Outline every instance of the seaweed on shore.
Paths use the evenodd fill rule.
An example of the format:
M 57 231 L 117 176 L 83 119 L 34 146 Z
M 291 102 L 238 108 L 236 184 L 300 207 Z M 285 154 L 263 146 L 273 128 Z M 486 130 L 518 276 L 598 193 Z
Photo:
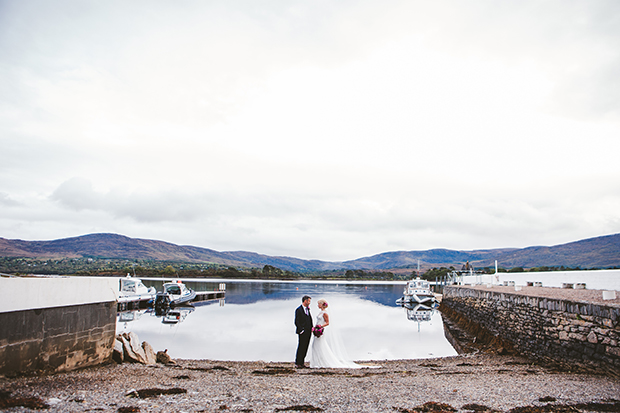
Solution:
M 620 401 L 616 400 L 611 400 L 604 402 L 595 402 L 566 404 L 555 404 L 551 403 L 541 406 L 527 406 L 517 407 L 510 410 L 509 413 L 529 413 L 566 412 L 602 412 L 600 413 L 609 412 L 620 412 Z
M 449 413 L 456 412 L 457 409 L 448 404 L 444 403 L 430 401 L 423 404 L 423 405 L 412 408 L 411 409 L 398 407 L 394 407 L 392 408 L 400 413 Z
M 119 407 L 117 411 L 119 413 L 132 413 L 141 412 L 140 407 L 136 406 L 129 406 L 125 407 Z
M 150 389 L 134 390 L 129 392 L 126 396 L 133 397 L 138 397 L 143 399 L 146 398 L 156 397 L 162 395 L 166 395 L 183 394 L 187 393 L 187 389 L 177 388 L 162 389 L 160 388 L 148 388 Z
M 498 411 L 487 406 L 481 405 L 475 403 L 472 403 L 461 406 L 462 410 L 478 412 L 485 413 L 491 413 L 496 412 Z
M 20 407 L 24 407 L 32 409 L 48 409 L 49 405 L 44 402 L 41 398 L 37 397 L 15 397 L 11 396 L 12 392 L 5 390 L 0 390 L 0 408 Z
M 223 366 L 213 366 L 211 367 L 181 367 L 184 369 L 194 371 L 201 371 L 205 372 L 218 371 L 227 371 L 231 370 L 227 367 Z
M 293 374 L 297 372 L 293 369 L 291 368 L 279 367 L 272 367 L 264 370 L 255 370 L 251 373 L 257 375 L 278 375 Z
M 292 406 L 284 408 L 276 408 L 275 410 L 276 412 L 285 411 L 302 411 L 306 412 L 319 411 L 323 411 L 323 409 L 318 407 L 315 407 L 311 405 L 294 405 L 296 406 Z

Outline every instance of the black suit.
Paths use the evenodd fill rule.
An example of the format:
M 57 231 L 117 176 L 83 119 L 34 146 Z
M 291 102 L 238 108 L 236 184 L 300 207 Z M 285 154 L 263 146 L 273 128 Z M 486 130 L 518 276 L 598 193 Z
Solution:
M 313 323 L 309 308 L 308 309 L 308 315 L 306 315 L 304 306 L 300 305 L 295 312 L 295 316 L 296 334 L 298 334 L 299 341 L 295 360 L 295 364 L 302 367 L 308 350 L 310 339 L 311 339 Z

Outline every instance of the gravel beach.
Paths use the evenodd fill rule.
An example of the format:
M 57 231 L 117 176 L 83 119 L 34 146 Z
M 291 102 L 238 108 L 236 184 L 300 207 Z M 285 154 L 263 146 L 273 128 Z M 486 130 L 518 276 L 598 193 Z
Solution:
M 249 412 L 304 411 L 349 412 L 480 411 L 620 411 L 620 380 L 605 376 L 561 371 L 531 363 L 518 357 L 479 353 L 445 358 L 375 362 L 381 367 L 357 370 L 341 369 L 294 369 L 292 363 L 234 362 L 200 360 L 178 360 L 176 365 L 111 364 L 77 371 L 52 375 L 0 378 L 4 406 L 10 406 L 16 400 L 37 402 L 49 412 L 213 412 L 218 411 Z M 3 407 L 8 412 L 33 411 L 26 407 Z M 445 403 L 444 407 L 428 402 Z

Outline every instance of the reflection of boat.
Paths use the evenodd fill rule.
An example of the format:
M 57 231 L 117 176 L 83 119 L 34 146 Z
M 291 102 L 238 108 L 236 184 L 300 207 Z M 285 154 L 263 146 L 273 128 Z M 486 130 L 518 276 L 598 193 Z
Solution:
M 179 307 L 181 308 L 170 309 L 162 315 L 162 323 L 167 324 L 174 324 L 182 322 L 186 318 L 188 314 L 194 311 L 194 307 Z
M 196 292 L 188 288 L 179 279 L 178 281 L 165 283 L 163 285 L 163 291 L 157 292 L 155 303 L 155 308 L 164 308 L 181 304 L 186 303 L 196 298 Z
M 434 308 L 430 307 L 420 304 L 414 305 L 404 305 L 407 310 L 407 316 L 408 320 L 420 322 L 425 321 L 431 321 L 431 317 L 434 311 Z
M 125 322 L 125 323 L 134 321 L 139 320 L 142 316 L 147 310 L 145 308 L 144 310 L 130 311 L 126 311 L 118 313 L 118 322 Z
M 403 296 L 395 302 L 402 305 L 407 304 L 422 304 L 429 307 L 436 303 L 437 301 L 434 295 L 430 290 L 430 285 L 428 281 L 418 278 L 408 281 L 403 293 Z
M 120 287 L 118 295 L 118 302 L 129 302 L 150 301 L 156 296 L 156 289 L 153 287 L 146 287 L 140 279 L 128 276 L 125 278 L 120 278 Z

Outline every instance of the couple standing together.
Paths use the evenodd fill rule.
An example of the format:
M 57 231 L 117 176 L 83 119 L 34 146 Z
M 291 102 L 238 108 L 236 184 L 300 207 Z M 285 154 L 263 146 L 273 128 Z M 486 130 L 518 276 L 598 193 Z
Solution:
M 305 295 L 302 299 L 302 304 L 295 310 L 295 319 L 296 331 L 299 341 L 295 361 L 296 368 L 305 368 L 304 361 L 309 348 L 313 333 L 313 326 L 320 326 L 323 330 L 323 334 L 314 337 L 312 344 L 310 363 L 310 367 L 315 368 L 361 368 L 362 366 L 348 360 L 344 347 L 341 343 L 338 337 L 330 327 L 330 320 L 327 311 L 328 304 L 325 300 L 321 299 L 317 302 L 319 310 L 315 323 L 314 324 L 310 310 L 311 297 Z

